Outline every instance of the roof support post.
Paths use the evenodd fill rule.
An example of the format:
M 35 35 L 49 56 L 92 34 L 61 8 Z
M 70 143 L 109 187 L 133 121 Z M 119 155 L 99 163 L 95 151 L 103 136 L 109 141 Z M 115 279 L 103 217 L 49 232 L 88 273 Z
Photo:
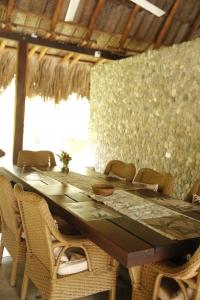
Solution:
M 17 160 L 18 152 L 23 149 L 23 143 L 24 121 L 25 108 L 26 88 L 26 82 L 27 60 L 27 43 L 22 41 L 20 41 L 18 47 L 17 71 L 16 82 L 15 104 L 14 128 L 14 133 L 13 154 L 13 164 L 17 164 Z

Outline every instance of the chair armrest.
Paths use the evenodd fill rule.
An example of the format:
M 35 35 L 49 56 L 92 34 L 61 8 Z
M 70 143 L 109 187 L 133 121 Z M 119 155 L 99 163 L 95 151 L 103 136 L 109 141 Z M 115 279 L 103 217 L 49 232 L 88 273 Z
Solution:
M 187 263 L 180 266 L 178 266 L 171 262 L 167 262 L 163 263 L 157 263 L 153 264 L 153 266 L 157 272 L 158 272 L 164 276 L 175 279 L 181 279 L 179 280 L 191 278 L 195 276 L 196 276 L 197 272 L 195 270 L 195 266 L 191 265 L 190 265 Z

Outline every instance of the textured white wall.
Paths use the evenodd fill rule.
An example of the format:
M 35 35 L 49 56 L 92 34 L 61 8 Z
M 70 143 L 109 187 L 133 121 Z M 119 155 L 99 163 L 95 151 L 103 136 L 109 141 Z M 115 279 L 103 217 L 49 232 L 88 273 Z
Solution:
M 130 58 L 103 65 L 96 66 L 92 69 L 91 80 L 91 103 L 90 140 L 93 146 L 96 167 L 102 169 L 110 159 L 119 159 L 134 163 L 138 169 L 142 167 L 149 167 L 162 172 L 171 172 L 175 178 L 174 195 L 183 198 L 194 180 L 200 177 L 200 39 L 179 45 L 150 52 Z M 167 158 L 165 153 L 170 153 L 171 157 Z

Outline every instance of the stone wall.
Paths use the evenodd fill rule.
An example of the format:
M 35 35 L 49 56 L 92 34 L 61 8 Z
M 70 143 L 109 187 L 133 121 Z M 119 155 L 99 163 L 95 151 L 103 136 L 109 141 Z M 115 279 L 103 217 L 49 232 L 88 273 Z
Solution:
M 90 139 L 95 160 L 94 166 L 102 170 L 108 161 L 112 159 L 119 159 L 134 163 L 138 169 L 142 167 L 149 167 L 161 172 L 171 172 L 175 178 L 174 195 L 183 198 L 194 180 L 200 177 L 200 38 L 194 41 L 155 51 L 151 51 L 147 53 L 126 59 L 94 67 L 91 76 L 91 106 Z

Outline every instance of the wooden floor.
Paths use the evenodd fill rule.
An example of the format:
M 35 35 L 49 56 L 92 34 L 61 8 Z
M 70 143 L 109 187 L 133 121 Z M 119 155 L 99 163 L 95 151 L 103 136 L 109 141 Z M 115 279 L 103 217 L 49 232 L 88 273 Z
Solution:
M 11 268 L 11 263 L 12 261 L 10 257 L 5 255 L 8 255 L 8 253 L 5 253 L 4 256 L 2 265 L 0 267 L 0 300 L 19 300 L 19 296 L 23 275 L 24 265 L 22 262 L 20 265 L 18 274 L 16 287 L 12 288 L 9 284 L 9 279 Z M 117 290 L 117 296 L 116 300 L 129 300 L 131 299 L 130 294 L 130 289 L 128 285 L 123 282 L 124 281 L 119 280 L 118 283 L 119 287 Z M 30 283 L 28 291 L 27 300 L 42 300 L 42 298 L 39 293 L 39 292 L 32 283 Z M 108 298 L 108 294 L 109 293 L 106 292 L 102 293 L 83 298 L 80 299 L 82 300 L 107 300 Z

